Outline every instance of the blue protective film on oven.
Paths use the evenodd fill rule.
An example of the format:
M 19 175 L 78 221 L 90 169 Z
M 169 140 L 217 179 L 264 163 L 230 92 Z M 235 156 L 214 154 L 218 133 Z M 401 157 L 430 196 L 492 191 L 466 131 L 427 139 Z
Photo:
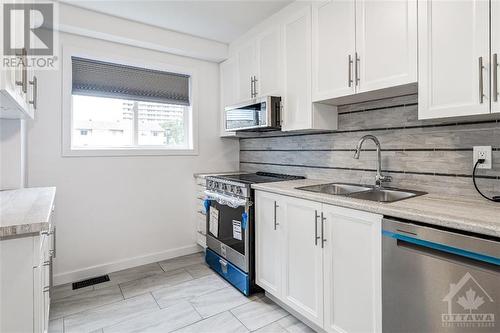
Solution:
M 247 227 L 248 215 L 245 211 L 243 214 L 242 212 L 242 229 L 246 229 Z
M 211 200 L 207 199 L 204 200 L 204 206 L 207 213 L 211 204 Z

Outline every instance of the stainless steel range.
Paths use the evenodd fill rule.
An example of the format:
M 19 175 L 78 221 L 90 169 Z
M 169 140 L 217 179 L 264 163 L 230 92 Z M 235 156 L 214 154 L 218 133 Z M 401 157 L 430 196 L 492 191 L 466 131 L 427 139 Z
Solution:
M 254 277 L 254 194 L 250 184 L 300 179 L 304 177 L 258 172 L 256 173 L 214 176 L 207 177 L 207 185 L 205 205 L 207 213 L 207 242 L 206 261 L 208 265 L 222 276 L 245 295 L 249 295 L 255 290 Z

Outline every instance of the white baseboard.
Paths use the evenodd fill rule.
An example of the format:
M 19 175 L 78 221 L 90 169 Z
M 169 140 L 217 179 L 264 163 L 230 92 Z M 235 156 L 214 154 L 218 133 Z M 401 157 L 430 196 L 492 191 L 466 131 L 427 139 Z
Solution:
M 77 281 L 106 274 L 117 271 L 142 265 L 164 260 L 195 253 L 203 251 L 203 248 L 196 244 L 186 246 L 155 253 L 125 259 L 113 262 L 92 266 L 67 272 L 55 274 L 54 277 L 54 285 L 58 285 Z
M 265 292 L 266 297 L 267 297 L 294 316 L 301 321 L 310 328 L 319 333 L 327 333 L 325 330 L 312 322 L 304 316 L 298 312 L 296 311 L 273 295 L 268 293 L 269 292 Z

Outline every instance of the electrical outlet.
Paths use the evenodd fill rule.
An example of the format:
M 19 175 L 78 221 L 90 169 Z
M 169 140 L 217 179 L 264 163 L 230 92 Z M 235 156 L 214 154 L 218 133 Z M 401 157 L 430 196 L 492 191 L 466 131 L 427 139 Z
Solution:
M 483 163 L 478 165 L 477 168 L 480 169 L 491 169 L 492 167 L 492 147 L 490 146 L 474 146 L 473 149 L 473 165 L 475 165 L 478 159 L 483 159 L 486 161 Z

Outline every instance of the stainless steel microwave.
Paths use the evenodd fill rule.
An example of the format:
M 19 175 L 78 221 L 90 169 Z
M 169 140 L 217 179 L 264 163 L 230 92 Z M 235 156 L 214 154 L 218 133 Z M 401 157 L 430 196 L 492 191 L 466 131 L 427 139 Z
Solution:
M 237 131 L 252 130 L 256 131 L 263 130 L 277 130 L 281 128 L 281 97 L 269 96 L 253 99 L 248 102 L 225 108 L 224 113 L 225 126 L 227 131 Z

